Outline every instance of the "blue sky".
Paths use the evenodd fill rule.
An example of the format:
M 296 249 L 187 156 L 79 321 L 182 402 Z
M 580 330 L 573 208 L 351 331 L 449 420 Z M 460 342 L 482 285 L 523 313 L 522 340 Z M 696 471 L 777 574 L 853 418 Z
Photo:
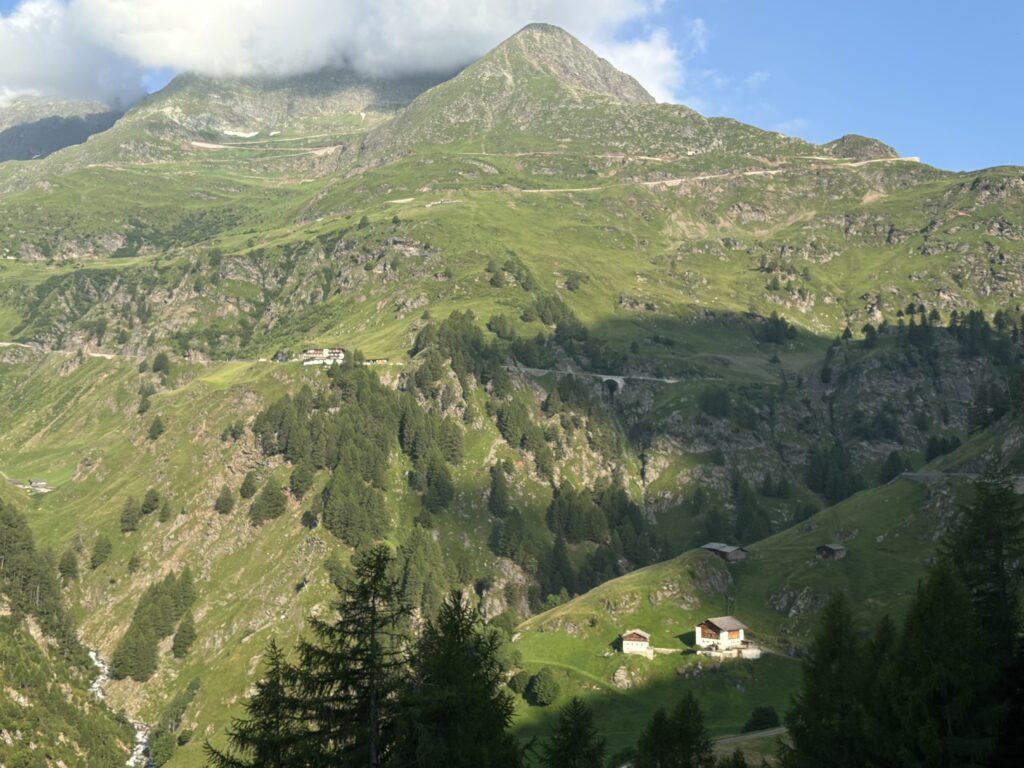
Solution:
M 821 143 L 848 132 L 874 136 L 894 146 L 901 154 L 921 156 L 924 161 L 947 169 L 964 170 L 1003 164 L 1024 164 L 1024 3 L 1019 0 L 984 0 L 957 2 L 946 0 L 860 0 L 853 2 L 770 0 L 668 0 L 658 20 L 681 38 L 690 19 L 701 18 L 707 31 L 706 50 L 687 61 L 688 82 L 681 88 L 683 100 L 697 96 L 705 113 L 728 116 Z
M 234 0 L 137 0 L 130 19 L 115 0 L 28 0 L 40 9 L 31 24 L 0 21 L 0 99 L 5 91 L 63 89 L 65 96 L 101 83 L 111 89 L 159 88 L 177 69 L 201 67 L 246 71 L 266 66 L 290 69 L 319 63 L 332 50 L 351 50 L 354 40 L 371 39 L 358 54 L 367 70 L 406 56 L 401 67 L 423 67 L 444 58 L 466 60 L 515 30 L 525 16 L 561 24 L 636 75 L 658 95 L 685 103 L 708 115 L 722 115 L 822 143 L 849 132 L 873 136 L 939 167 L 961 171 L 1001 164 L 1024 164 L 1024 0 L 887 0 L 836 3 L 825 0 L 451 0 L 435 7 L 429 0 L 394 1 L 391 18 L 372 0 L 268 0 L 255 4 Z M 0 0 L 0 17 L 9 15 L 26 1 Z M 257 8 L 244 24 L 234 10 Z M 305 23 L 277 34 L 297 17 Z

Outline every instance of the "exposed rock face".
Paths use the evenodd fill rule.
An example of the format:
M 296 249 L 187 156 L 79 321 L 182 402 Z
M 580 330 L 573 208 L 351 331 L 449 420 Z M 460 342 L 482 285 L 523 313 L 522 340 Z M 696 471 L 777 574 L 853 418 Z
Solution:
M 768 606 L 792 619 L 816 613 L 823 609 L 828 600 L 828 596 L 817 593 L 810 587 L 786 586 L 772 594 L 768 600 Z
M 629 675 L 627 668 L 623 666 L 618 668 L 613 675 L 611 679 L 612 684 L 623 690 L 629 690 L 632 686 L 632 681 Z
M 489 621 L 511 607 L 519 616 L 525 616 L 529 614 L 529 605 L 527 599 L 527 587 L 531 580 L 521 567 L 507 558 L 500 557 L 495 560 L 496 576 L 481 595 L 480 610 L 485 621 Z M 518 602 L 510 605 L 508 601 L 509 585 L 517 585 L 524 587 L 519 592 Z
M 690 577 L 696 589 L 704 595 L 719 595 L 726 594 L 733 586 L 733 578 L 727 567 L 722 561 L 709 558 L 694 561 L 689 568 Z

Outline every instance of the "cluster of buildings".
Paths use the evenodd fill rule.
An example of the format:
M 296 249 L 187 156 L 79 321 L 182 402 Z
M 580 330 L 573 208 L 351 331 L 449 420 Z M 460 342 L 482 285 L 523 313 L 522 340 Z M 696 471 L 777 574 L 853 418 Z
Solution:
M 733 616 L 719 616 L 705 619 L 694 627 L 696 653 L 718 659 L 759 659 L 763 650 L 747 637 L 748 627 Z M 637 628 L 625 630 L 620 637 L 620 649 L 623 654 L 640 655 L 651 658 L 657 653 L 674 652 L 678 649 L 659 649 L 652 646 L 650 633 Z M 746 560 L 748 553 L 742 547 L 716 542 L 709 542 L 700 548 L 711 553 L 729 564 Z M 816 557 L 823 560 L 836 561 L 847 557 L 847 548 L 840 544 L 822 544 L 815 548 Z
M 695 642 L 697 653 L 717 659 L 759 659 L 762 654 L 761 648 L 747 637 L 748 627 L 733 616 L 722 616 L 706 619 L 695 627 Z M 678 649 L 658 649 L 651 644 L 651 634 L 641 629 L 628 629 L 620 637 L 620 649 L 623 654 L 641 655 L 651 659 L 658 652 L 678 652 Z
M 349 353 L 343 348 L 337 347 L 335 348 L 308 348 L 303 350 L 299 357 L 304 366 L 327 366 L 344 363 Z M 291 355 L 284 350 L 280 350 L 271 358 L 275 362 L 288 363 L 291 359 Z M 365 365 L 386 365 L 389 361 L 385 358 L 373 358 L 361 361 Z
M 703 545 L 701 549 L 709 552 L 729 563 L 739 562 L 747 559 L 748 554 L 746 550 L 741 547 L 717 542 L 710 542 Z M 816 558 L 830 560 L 839 560 L 845 558 L 848 549 L 842 544 L 824 544 L 816 547 Z
M 346 357 L 346 350 L 342 348 L 311 348 L 304 350 L 301 354 L 302 364 L 306 366 L 319 365 L 330 365 L 343 363 Z

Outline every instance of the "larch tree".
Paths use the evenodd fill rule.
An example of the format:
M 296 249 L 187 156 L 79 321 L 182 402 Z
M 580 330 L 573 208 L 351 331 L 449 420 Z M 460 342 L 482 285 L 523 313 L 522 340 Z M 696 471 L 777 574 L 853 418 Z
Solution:
M 336 607 L 339 616 L 332 622 L 317 618 L 311 620 L 312 638 L 299 643 L 295 682 L 300 715 L 313 726 L 306 738 L 309 749 L 316 755 L 319 765 L 349 764 L 380 768 L 392 749 L 392 726 L 398 706 L 397 692 L 405 676 L 407 637 L 410 611 L 402 599 L 400 586 L 393 576 L 393 557 L 386 545 L 379 545 L 355 557 L 353 580 L 342 587 Z

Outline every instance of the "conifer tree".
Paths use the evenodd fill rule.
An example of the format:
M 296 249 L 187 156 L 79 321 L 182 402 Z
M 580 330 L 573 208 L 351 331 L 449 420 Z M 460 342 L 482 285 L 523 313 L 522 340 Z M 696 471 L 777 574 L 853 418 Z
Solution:
M 266 671 L 256 686 L 256 693 L 246 703 L 246 717 L 234 720 L 227 734 L 230 750 L 222 752 L 206 741 L 204 748 L 209 764 L 215 768 L 276 768 L 280 766 L 318 766 L 311 758 L 305 738 L 308 733 L 308 724 L 300 717 L 291 692 L 290 680 L 293 674 L 280 649 L 272 639 L 264 655 Z
M 994 745 L 1001 714 L 993 693 L 999 667 L 990 655 L 955 650 L 962 646 L 965 628 L 980 627 L 969 593 L 949 564 L 940 561 L 920 587 L 907 615 L 879 694 L 888 698 L 900 727 L 892 734 L 895 738 L 887 746 L 894 759 L 890 764 L 914 768 L 949 768 L 984 764 Z
M 491 514 L 502 519 L 507 515 L 511 507 L 508 483 L 503 467 L 499 464 L 494 464 L 490 470 L 490 488 L 488 500 L 488 509 Z
M 156 511 L 160 503 L 160 494 L 154 487 L 147 490 L 140 508 L 140 512 L 144 517 Z
M 831 765 L 837 768 L 863 768 L 865 744 L 859 675 L 862 656 L 850 607 L 844 594 L 839 592 L 830 600 L 823 613 L 819 627 L 804 664 L 802 688 L 786 718 L 792 746 L 781 746 L 780 755 L 784 768 L 816 768 L 823 765 Z
M 197 637 L 193 616 L 191 611 L 187 611 L 184 615 L 173 638 L 172 647 L 172 652 L 175 658 L 181 659 L 186 656 Z
M 705 727 L 702 712 L 691 691 L 687 693 L 668 714 L 663 708 L 659 708 L 639 738 L 637 745 L 637 755 L 634 764 L 636 768 L 712 768 L 714 761 L 711 742 Z
M 252 524 L 257 526 L 268 520 L 280 517 L 287 510 L 287 499 L 283 490 L 274 480 L 270 480 L 265 485 L 250 507 L 249 514 Z
M 170 521 L 173 515 L 173 509 L 170 500 L 164 497 L 160 505 L 158 519 L 160 523 L 166 523 Z
M 166 430 L 166 426 L 158 414 L 154 419 L 150 426 L 148 433 L 149 440 L 156 441 Z
M 215 511 L 223 515 L 230 514 L 235 505 L 235 497 L 228 485 L 224 484 L 214 504 Z
M 542 764 L 547 768 L 590 768 L 603 765 L 606 750 L 605 741 L 599 738 L 594 724 L 592 711 L 580 698 L 574 697 L 570 702 L 561 708 L 558 720 L 547 740 L 541 747 Z
M 255 496 L 258 489 L 258 482 L 256 474 L 254 471 L 249 471 L 245 476 L 239 490 L 240 496 L 244 499 L 250 499 Z
M 548 591 L 553 594 L 564 589 L 570 594 L 575 594 L 577 589 L 576 574 L 569 555 L 567 546 L 564 536 L 558 535 L 552 550 L 551 575 Z
M 392 749 L 391 728 L 397 705 L 397 691 L 403 678 L 409 610 L 402 600 L 399 585 L 392 575 L 393 558 L 386 545 L 380 545 L 355 557 L 353 581 L 343 587 L 337 605 L 338 617 L 333 623 L 318 618 L 310 621 L 314 638 L 300 642 L 298 648 L 299 662 L 295 670 L 296 694 L 302 717 L 314 726 L 306 738 L 308 748 L 316 757 L 316 765 L 358 765 L 379 768 Z
M 73 549 L 68 549 L 61 557 L 58 567 L 58 572 L 65 586 L 71 583 L 70 582 L 78 579 L 79 575 L 78 559 L 76 554 Z
M 122 508 L 120 519 L 120 530 L 124 533 L 136 531 L 142 515 L 140 506 L 134 497 L 129 496 L 126 500 Z
M 177 580 L 175 593 L 176 605 L 179 614 L 183 611 L 192 606 L 197 597 L 197 592 L 192 572 L 190 567 L 186 564 Z
M 90 568 L 94 570 L 100 567 L 109 557 L 112 551 L 112 545 L 110 539 L 104 535 L 100 535 L 94 543 L 90 558 Z
M 997 460 L 990 464 L 975 485 L 975 501 L 961 510 L 960 517 L 945 546 L 946 554 L 970 594 L 978 617 L 985 629 L 975 640 L 983 645 L 978 652 L 991 655 L 999 664 L 1009 664 L 1013 657 L 1020 628 L 1024 574 L 1024 507 L 1004 466 Z
M 556 382 L 549 393 L 543 405 L 544 412 L 549 415 L 555 415 L 561 413 L 564 409 L 562 399 Z
M 295 499 L 301 500 L 312 486 L 314 478 L 314 468 L 310 461 L 306 460 L 302 460 L 294 467 L 290 477 L 290 490 Z
M 514 708 L 512 697 L 502 686 L 503 675 L 498 655 L 501 642 L 496 633 L 482 633 L 479 617 L 461 592 L 455 591 L 443 602 L 436 620 L 429 622 L 418 645 L 413 663 L 412 683 L 405 695 L 406 703 L 396 741 L 394 765 L 412 768 L 517 768 L 522 762 L 517 741 L 508 731 Z

